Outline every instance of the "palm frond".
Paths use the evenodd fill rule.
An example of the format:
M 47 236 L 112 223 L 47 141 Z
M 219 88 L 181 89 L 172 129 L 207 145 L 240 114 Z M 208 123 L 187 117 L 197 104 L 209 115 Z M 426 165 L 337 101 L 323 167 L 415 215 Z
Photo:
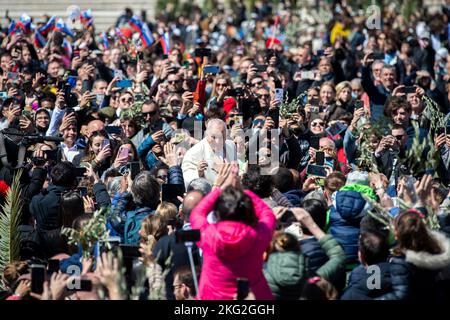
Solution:
M 13 261 L 20 259 L 20 247 L 19 226 L 21 218 L 22 208 L 22 204 L 20 184 L 20 178 L 22 174 L 22 170 L 19 170 L 14 177 L 12 185 L 8 191 L 5 204 L 2 206 L 0 214 L 0 276 L 3 277 L 3 273 L 5 266 Z

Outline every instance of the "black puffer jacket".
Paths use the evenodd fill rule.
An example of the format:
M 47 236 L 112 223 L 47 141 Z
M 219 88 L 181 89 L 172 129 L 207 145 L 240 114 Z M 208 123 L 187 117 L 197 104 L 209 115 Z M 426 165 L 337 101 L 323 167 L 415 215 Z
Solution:
M 379 300 L 444 300 L 440 284 L 436 281 L 440 274 L 445 271 L 450 267 L 450 239 L 441 233 L 433 231 L 432 235 L 436 238 L 442 249 L 442 253 L 438 254 L 432 254 L 425 252 L 416 252 L 407 250 L 405 256 L 398 256 L 391 258 L 390 265 L 390 271 L 392 286 L 392 291 L 380 297 Z
M 329 260 L 329 259 L 325 252 L 318 242 L 315 238 L 310 238 L 306 239 L 302 239 L 300 242 L 301 252 L 308 260 L 308 271 L 311 275 L 316 274 L 317 270 Z

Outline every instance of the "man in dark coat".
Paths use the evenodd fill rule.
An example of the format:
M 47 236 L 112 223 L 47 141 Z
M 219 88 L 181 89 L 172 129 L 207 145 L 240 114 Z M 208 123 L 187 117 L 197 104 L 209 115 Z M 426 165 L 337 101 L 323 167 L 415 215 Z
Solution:
M 60 201 L 62 193 L 66 192 L 74 188 L 77 182 L 76 176 L 75 167 L 72 163 L 65 161 L 57 164 L 52 170 L 50 175 L 51 177 L 51 182 L 48 188 L 32 198 L 30 206 L 30 211 L 32 216 L 36 221 L 36 227 L 38 230 L 47 231 L 60 227 L 58 220 Z
M 175 298 L 173 291 L 173 272 L 183 266 L 190 266 L 189 256 L 185 243 L 177 243 L 175 233 L 173 233 L 165 236 L 158 240 L 153 251 L 153 256 L 156 257 L 158 264 L 164 269 L 168 268 L 166 264 L 169 258 L 169 271 L 165 279 L 167 299 L 174 300 Z M 182 206 L 183 223 L 182 230 L 189 230 L 191 229 L 189 221 L 190 213 L 197 203 L 198 204 L 204 195 L 198 191 L 191 191 L 184 198 Z M 195 266 L 200 264 L 200 255 L 197 246 L 194 244 L 192 248 L 194 262 Z

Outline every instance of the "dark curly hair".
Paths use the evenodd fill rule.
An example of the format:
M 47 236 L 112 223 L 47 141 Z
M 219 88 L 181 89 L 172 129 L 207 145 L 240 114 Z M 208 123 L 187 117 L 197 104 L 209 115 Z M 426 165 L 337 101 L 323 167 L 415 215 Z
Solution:
M 271 175 L 260 175 L 261 168 L 257 165 L 253 164 L 248 166 L 248 170 L 244 175 L 242 181 L 243 186 L 253 192 L 257 195 L 262 198 L 266 198 L 270 196 L 273 188 Z

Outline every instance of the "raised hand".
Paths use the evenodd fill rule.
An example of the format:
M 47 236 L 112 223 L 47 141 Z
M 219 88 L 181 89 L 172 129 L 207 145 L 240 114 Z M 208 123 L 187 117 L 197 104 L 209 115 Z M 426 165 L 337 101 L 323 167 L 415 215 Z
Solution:
M 93 213 L 95 210 L 95 204 L 93 199 L 89 196 L 84 196 L 83 199 L 83 201 L 85 213 Z
M 173 167 L 178 165 L 178 157 L 177 157 L 175 145 L 169 142 L 164 145 L 164 157 L 160 157 L 160 161 L 161 161 L 167 165 L 169 167 Z
M 120 284 L 122 276 L 120 270 L 119 262 L 118 258 L 114 256 L 111 252 L 103 252 L 101 256 L 97 258 L 97 263 L 96 274 L 98 275 L 100 282 L 108 289 L 110 300 L 122 300 L 122 296 L 120 290 Z

